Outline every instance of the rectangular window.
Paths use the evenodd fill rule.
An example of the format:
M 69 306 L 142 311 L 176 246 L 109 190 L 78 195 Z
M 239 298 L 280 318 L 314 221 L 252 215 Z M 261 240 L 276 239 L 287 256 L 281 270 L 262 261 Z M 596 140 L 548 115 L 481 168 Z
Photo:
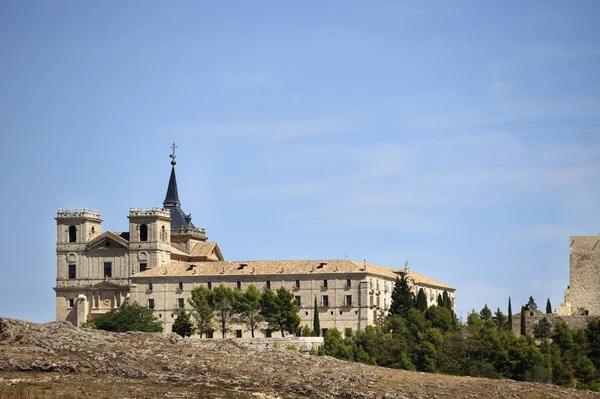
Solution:
M 377 307 L 380 307 L 380 298 L 381 297 L 377 296 L 376 303 Z
M 215 333 L 211 330 L 210 330 L 206 332 L 206 338 L 211 339 L 213 338 L 214 334 Z
M 237 281 L 236 284 L 236 288 L 239 290 L 241 290 L 242 285 L 241 281 Z
M 348 306 L 352 306 L 352 295 L 346 295 L 345 298 L 345 305 Z
M 69 300 L 69 308 L 73 308 L 74 306 L 74 301 L 76 301 L 72 298 L 70 299 Z
M 150 309 L 154 309 L 155 307 L 154 299 L 150 298 L 149 300 L 148 298 L 148 308 Z
M 243 330 L 239 329 L 235 331 L 236 335 L 236 338 L 242 338 L 242 331 Z
M 272 337 L 272 331 L 271 329 L 267 329 L 266 331 L 265 329 L 265 336 L 268 338 Z
M 323 295 L 325 296 L 322 296 L 322 306 L 324 307 L 328 307 L 329 305 L 329 299 L 327 295 Z
M 178 288 L 179 290 L 183 290 L 183 282 L 179 282 L 178 284 Z
M 112 262 L 104 262 L 104 277 L 112 278 Z
M 208 290 L 212 290 L 212 282 L 208 281 L 210 282 L 207 282 L 207 286 Z
M 301 337 L 302 335 L 301 336 L 301 331 L 302 330 L 298 329 L 295 334 L 296 337 Z
M 370 306 L 373 306 L 374 304 L 374 296 L 372 295 L 370 295 Z
M 152 291 L 153 289 L 153 283 L 148 283 L 148 291 Z
M 370 280 L 370 289 L 373 289 L 373 281 L 371 277 Z
M 328 287 L 328 280 L 323 280 L 323 287 L 326 288 Z
M 68 278 L 71 279 L 76 279 L 76 265 L 74 264 L 69 264 L 68 267 Z
M 184 307 L 184 298 L 178 298 L 178 307 L 179 309 L 183 309 Z
M 140 272 L 146 271 L 147 269 L 147 263 L 141 263 L 139 264 Z
M 301 304 L 301 296 L 295 296 L 296 307 L 297 306 L 299 306 L 300 308 Z
M 327 328 L 323 328 L 321 331 L 321 336 L 324 337 L 325 337 L 328 330 Z
M 351 279 L 347 279 L 346 282 L 346 286 L 347 288 L 351 287 Z
M 295 283 L 295 288 L 300 288 L 300 280 L 296 280 Z
M 271 288 L 271 281 L 267 280 L 266 283 L 266 288 L 269 289 Z

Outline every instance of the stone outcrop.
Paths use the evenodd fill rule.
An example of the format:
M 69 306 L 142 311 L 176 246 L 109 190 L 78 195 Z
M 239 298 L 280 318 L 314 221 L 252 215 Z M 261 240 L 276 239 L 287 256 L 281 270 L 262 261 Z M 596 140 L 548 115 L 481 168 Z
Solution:
M 384 399 L 437 398 L 600 398 L 600 393 L 580 391 L 542 384 L 458 377 L 401 371 L 347 362 L 324 356 L 314 356 L 281 346 L 251 344 L 240 339 L 213 340 L 185 339 L 173 334 L 155 333 L 114 333 L 78 328 L 67 322 L 39 324 L 0 318 L 0 398 L 22 397 L 169 398 L 363 398 Z

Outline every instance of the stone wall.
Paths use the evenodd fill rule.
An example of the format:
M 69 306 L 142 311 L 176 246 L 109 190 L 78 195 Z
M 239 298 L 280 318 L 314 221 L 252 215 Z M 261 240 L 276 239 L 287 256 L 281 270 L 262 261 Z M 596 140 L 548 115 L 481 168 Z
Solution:
M 559 321 L 564 321 L 573 329 L 585 328 L 590 318 L 591 317 L 581 316 L 561 316 L 554 313 L 548 314 L 538 310 L 533 311 L 525 311 L 526 329 L 527 333 L 533 334 L 534 327 L 545 317 L 550 323 L 553 328 Z M 518 335 L 520 334 L 521 322 L 521 314 L 519 313 L 513 315 L 513 332 Z

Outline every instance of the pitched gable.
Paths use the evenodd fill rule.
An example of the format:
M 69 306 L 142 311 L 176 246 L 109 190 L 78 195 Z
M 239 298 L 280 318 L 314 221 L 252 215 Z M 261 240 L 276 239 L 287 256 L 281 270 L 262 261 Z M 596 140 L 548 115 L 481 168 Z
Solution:
M 128 241 L 122 237 L 110 231 L 106 231 L 100 235 L 89 242 L 86 247 L 86 251 L 97 250 L 120 249 L 128 249 Z

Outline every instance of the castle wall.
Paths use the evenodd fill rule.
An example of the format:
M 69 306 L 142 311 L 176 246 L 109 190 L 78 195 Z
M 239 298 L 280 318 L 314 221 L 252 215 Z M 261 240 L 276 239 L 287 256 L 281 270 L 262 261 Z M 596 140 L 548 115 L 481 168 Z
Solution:
M 600 315 L 600 235 L 598 236 L 575 236 L 570 238 L 570 285 L 568 291 L 568 301 L 570 302 L 572 315 Z

